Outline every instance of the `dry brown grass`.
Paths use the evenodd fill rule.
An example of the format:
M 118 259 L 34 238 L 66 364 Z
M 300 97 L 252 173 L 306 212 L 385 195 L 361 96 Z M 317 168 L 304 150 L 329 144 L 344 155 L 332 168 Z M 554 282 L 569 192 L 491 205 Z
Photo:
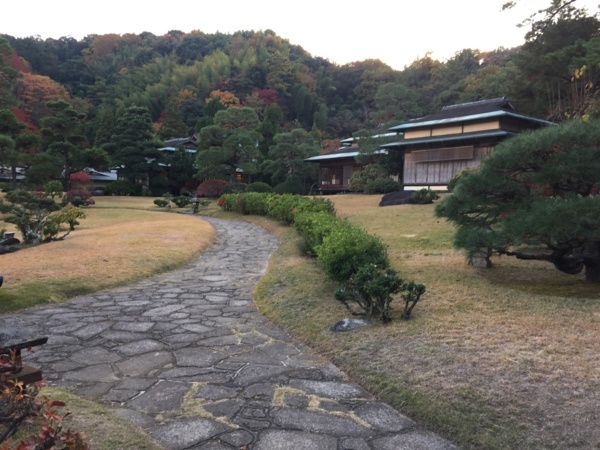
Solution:
M 597 336 L 600 322 L 600 288 L 585 283 L 582 276 L 568 276 L 543 263 L 524 262 L 509 258 L 496 259 L 491 270 L 478 270 L 467 265 L 462 253 L 451 248 L 453 229 L 449 224 L 434 217 L 432 206 L 406 205 L 378 208 L 379 196 L 344 195 L 331 197 L 339 214 L 386 241 L 393 266 L 406 278 L 427 284 L 427 292 L 414 311 L 414 318 L 407 323 L 396 319 L 388 327 L 378 324 L 347 334 L 328 334 L 325 327 L 347 314 L 331 297 L 332 287 L 309 278 L 307 269 L 293 269 L 299 256 L 292 246 L 273 263 L 280 271 L 286 260 L 291 266 L 288 276 L 281 273 L 269 275 L 259 290 L 259 300 L 272 317 L 328 355 L 368 388 L 430 428 L 443 434 L 467 448 L 596 448 L 600 443 L 600 355 Z M 318 324 L 307 326 L 308 319 Z
M 86 209 L 87 218 L 65 240 L 28 248 L 12 254 L 0 256 L 5 283 L 0 292 L 0 311 L 15 309 L 46 301 L 58 301 L 76 294 L 95 291 L 140 279 L 181 265 L 195 257 L 212 242 L 214 231 L 209 224 L 189 215 L 169 213 L 157 209 L 149 198 L 108 197 L 96 199 L 97 205 Z M 8 223 L 6 228 L 15 227 Z

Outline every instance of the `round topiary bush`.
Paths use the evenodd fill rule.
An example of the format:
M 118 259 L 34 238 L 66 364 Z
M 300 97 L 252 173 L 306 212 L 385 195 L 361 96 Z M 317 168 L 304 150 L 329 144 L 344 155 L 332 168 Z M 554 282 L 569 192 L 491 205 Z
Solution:
M 223 192 L 222 192 L 230 183 L 227 181 L 218 179 L 214 179 L 205 181 L 197 187 L 196 192 L 197 197 L 217 198 L 221 196 Z

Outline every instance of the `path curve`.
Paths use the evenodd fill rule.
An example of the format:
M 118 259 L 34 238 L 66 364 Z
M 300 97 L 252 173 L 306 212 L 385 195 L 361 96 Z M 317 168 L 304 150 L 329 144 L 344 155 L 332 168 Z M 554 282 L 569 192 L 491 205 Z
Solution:
M 389 406 L 379 402 L 361 388 L 348 380 L 345 374 L 273 325 L 258 312 L 253 303 L 252 290 L 266 269 L 269 257 L 278 245 L 277 238 L 257 226 L 243 222 L 204 218 L 216 229 L 218 236 L 214 245 L 193 262 L 182 268 L 126 287 L 80 297 L 58 305 L 43 307 L 3 316 L 6 322 L 50 338 L 48 343 L 33 354 L 24 355 L 25 362 L 40 367 L 51 385 L 72 389 L 78 395 L 109 404 L 117 415 L 147 430 L 167 449 L 344 450 L 454 449 L 450 443 L 430 433 L 418 430 L 413 422 Z

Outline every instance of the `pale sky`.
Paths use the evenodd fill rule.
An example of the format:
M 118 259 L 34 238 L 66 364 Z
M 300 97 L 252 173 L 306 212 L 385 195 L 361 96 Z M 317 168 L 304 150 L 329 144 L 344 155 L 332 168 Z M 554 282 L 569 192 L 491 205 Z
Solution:
M 334 63 L 341 64 L 368 59 L 379 59 L 398 71 L 429 52 L 434 59 L 444 60 L 465 48 L 487 51 L 502 47 L 509 48 L 522 44 L 526 28 L 517 28 L 517 24 L 532 13 L 549 5 L 552 0 L 520 0 L 514 9 L 502 12 L 501 7 L 508 0 L 344 0 L 301 0 L 292 3 L 279 0 L 146 0 L 105 0 L 92 2 L 67 0 L 3 0 L 0 33 L 18 37 L 39 36 L 43 39 L 71 36 L 77 39 L 92 34 L 151 32 L 159 36 L 171 30 L 233 33 L 242 30 L 272 30 L 278 35 L 303 48 L 314 56 L 322 57 Z M 577 5 L 593 13 L 598 11 L 599 0 L 577 0 Z

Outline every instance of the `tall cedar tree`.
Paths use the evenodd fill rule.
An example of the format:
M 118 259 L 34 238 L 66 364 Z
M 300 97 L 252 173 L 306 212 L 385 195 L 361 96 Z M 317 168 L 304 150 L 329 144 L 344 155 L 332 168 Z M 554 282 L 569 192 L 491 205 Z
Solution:
M 600 121 L 585 122 L 577 120 L 531 132 L 523 133 L 499 144 L 494 152 L 484 160 L 478 169 L 464 173 L 459 177 L 451 195 L 443 199 L 436 208 L 436 215 L 446 218 L 457 226 L 455 246 L 466 249 L 470 257 L 482 250 L 526 260 L 538 260 L 550 262 L 560 271 L 574 275 L 584 270 L 587 282 L 600 283 L 600 198 L 597 194 L 600 183 Z
M 113 164 L 117 166 L 119 175 L 131 182 L 145 186 L 150 186 L 161 171 L 159 164 L 163 158 L 159 150 L 161 143 L 156 137 L 153 131 L 151 117 L 146 107 L 133 106 L 126 109 L 123 115 L 118 118 L 111 141 L 111 146 L 114 150 L 112 157 Z
M 50 111 L 51 115 L 42 119 L 43 128 L 40 130 L 43 144 L 48 154 L 54 157 L 61 162 L 62 166 L 61 181 L 66 191 L 70 189 L 70 174 L 85 168 L 83 147 L 86 141 L 83 130 L 85 115 L 75 110 L 68 102 L 61 100 L 46 102 L 46 107 Z

